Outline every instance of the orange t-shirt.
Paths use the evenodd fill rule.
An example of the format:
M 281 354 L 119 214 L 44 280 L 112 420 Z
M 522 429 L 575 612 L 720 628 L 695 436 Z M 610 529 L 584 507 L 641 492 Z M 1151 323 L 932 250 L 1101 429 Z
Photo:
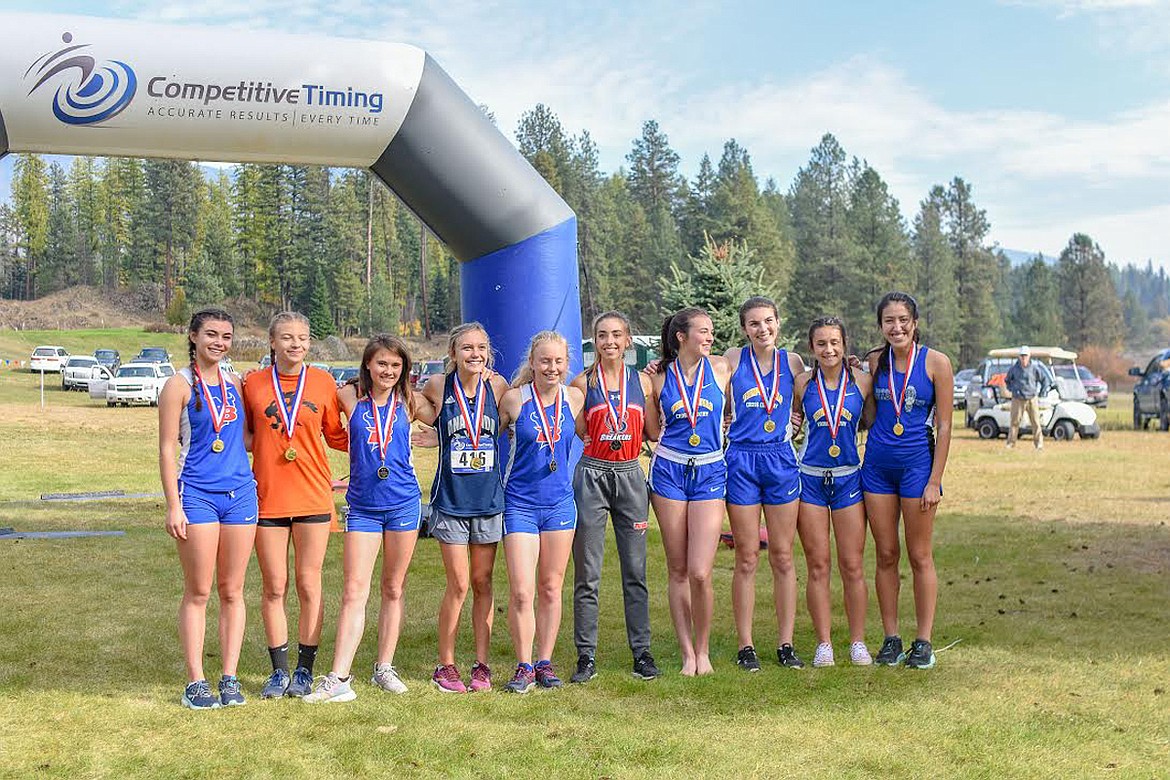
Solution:
M 291 441 L 287 433 L 274 393 L 271 368 L 250 374 L 245 381 L 243 392 L 248 424 L 253 433 L 253 470 L 257 484 L 260 518 L 274 518 L 333 513 L 332 478 L 324 444 L 341 451 L 348 450 L 348 435 L 341 421 L 341 410 L 334 381 L 330 374 L 318 368 L 306 367 L 305 386 Z M 297 375 L 282 375 L 279 380 L 286 404 L 291 404 L 296 391 Z M 290 445 L 297 453 L 292 462 L 284 456 Z

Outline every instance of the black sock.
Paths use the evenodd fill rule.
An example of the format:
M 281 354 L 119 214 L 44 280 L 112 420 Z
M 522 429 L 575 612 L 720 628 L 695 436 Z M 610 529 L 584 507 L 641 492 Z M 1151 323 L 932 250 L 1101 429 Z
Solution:
M 287 642 L 278 647 L 272 647 L 268 648 L 271 662 L 274 671 L 278 669 L 288 672 L 288 644 Z
M 298 644 L 298 668 L 304 668 L 311 674 L 313 670 L 318 648 L 318 646 Z

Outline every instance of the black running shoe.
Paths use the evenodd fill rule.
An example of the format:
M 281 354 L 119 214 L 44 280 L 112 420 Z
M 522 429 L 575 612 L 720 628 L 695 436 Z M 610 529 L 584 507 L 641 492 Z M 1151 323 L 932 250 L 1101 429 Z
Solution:
M 641 679 L 646 680 L 656 679 L 660 673 L 650 652 L 647 650 L 642 652 L 636 657 L 633 667 L 633 675 Z
M 906 655 L 903 650 L 903 644 L 900 636 L 895 635 L 885 637 L 881 649 L 874 659 L 874 663 L 878 665 L 889 666 L 897 666 L 906 660 Z
M 911 648 L 905 659 L 904 663 L 907 668 L 924 669 L 930 669 L 934 667 L 935 663 L 935 656 L 933 652 L 931 643 L 927 640 L 917 639 L 911 644 Z
M 753 646 L 749 645 L 739 650 L 737 657 L 737 665 L 746 672 L 756 672 L 760 671 L 760 666 L 758 658 Z
M 794 648 L 791 644 L 783 644 L 777 651 L 778 663 L 783 667 L 797 669 L 804 668 L 804 663 L 796 654 Z
M 597 676 L 597 672 L 594 657 L 585 654 L 581 654 L 577 661 L 576 671 L 570 676 L 570 683 L 575 683 L 579 684 L 587 682 Z

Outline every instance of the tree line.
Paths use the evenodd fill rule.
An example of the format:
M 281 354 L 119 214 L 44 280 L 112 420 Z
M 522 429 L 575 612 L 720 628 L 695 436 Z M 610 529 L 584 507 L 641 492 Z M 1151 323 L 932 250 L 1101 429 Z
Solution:
M 1073 235 L 1055 263 L 1040 257 L 1016 267 L 990 242 L 991 225 L 969 182 L 958 176 L 930 188 L 908 220 L 877 169 L 847 152 L 831 133 L 823 136 L 786 191 L 755 173 L 749 151 L 732 138 L 716 160 L 705 153 L 692 180 L 680 173 L 680 158 L 657 121 L 646 121 L 617 172 L 601 172 L 597 146 L 586 129 L 571 135 L 547 105 L 523 113 L 515 132 L 516 147 L 578 214 L 581 301 L 585 320 L 612 307 L 626 311 L 641 332 L 657 333 L 664 312 L 680 303 L 701 302 L 715 310 L 727 341 L 736 337 L 734 307 L 746 294 L 769 293 L 780 302 L 788 342 L 803 341 L 801 331 L 814 317 L 831 313 L 845 318 L 857 348 L 878 342 L 873 306 L 888 289 L 903 289 L 919 298 L 924 340 L 966 366 L 995 345 L 1022 342 L 1111 347 L 1148 340 L 1152 323 L 1170 316 L 1170 284 L 1161 268 L 1108 265 L 1100 247 L 1086 234 Z M 192 306 L 243 300 L 269 311 L 293 307 L 309 314 L 316 335 L 445 330 L 460 320 L 458 263 L 397 198 L 365 171 L 307 166 L 242 164 L 214 172 L 183 161 L 75 157 L 66 167 L 37 155 L 16 156 L 11 203 L 0 206 L 0 296 L 29 300 L 78 283 L 139 292 L 149 304 L 180 322 Z

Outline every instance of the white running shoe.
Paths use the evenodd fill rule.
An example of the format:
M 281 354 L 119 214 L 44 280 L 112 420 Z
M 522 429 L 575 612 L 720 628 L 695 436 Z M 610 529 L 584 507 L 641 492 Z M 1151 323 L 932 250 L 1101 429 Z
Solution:
M 812 664 L 814 668 L 827 667 L 835 666 L 834 654 L 832 645 L 826 642 L 818 644 L 816 647 Z
M 311 703 L 337 702 L 337 703 L 353 701 L 357 696 L 351 687 L 350 680 L 342 681 L 335 673 L 330 672 L 319 684 L 315 690 L 303 697 L 303 701 Z
M 408 688 L 400 678 L 395 668 L 390 664 L 375 664 L 373 675 L 371 679 L 371 683 L 386 692 L 398 694 L 406 693 Z
M 852 664 L 860 666 L 867 666 L 872 664 L 873 660 L 864 642 L 858 641 L 850 644 L 850 657 Z

